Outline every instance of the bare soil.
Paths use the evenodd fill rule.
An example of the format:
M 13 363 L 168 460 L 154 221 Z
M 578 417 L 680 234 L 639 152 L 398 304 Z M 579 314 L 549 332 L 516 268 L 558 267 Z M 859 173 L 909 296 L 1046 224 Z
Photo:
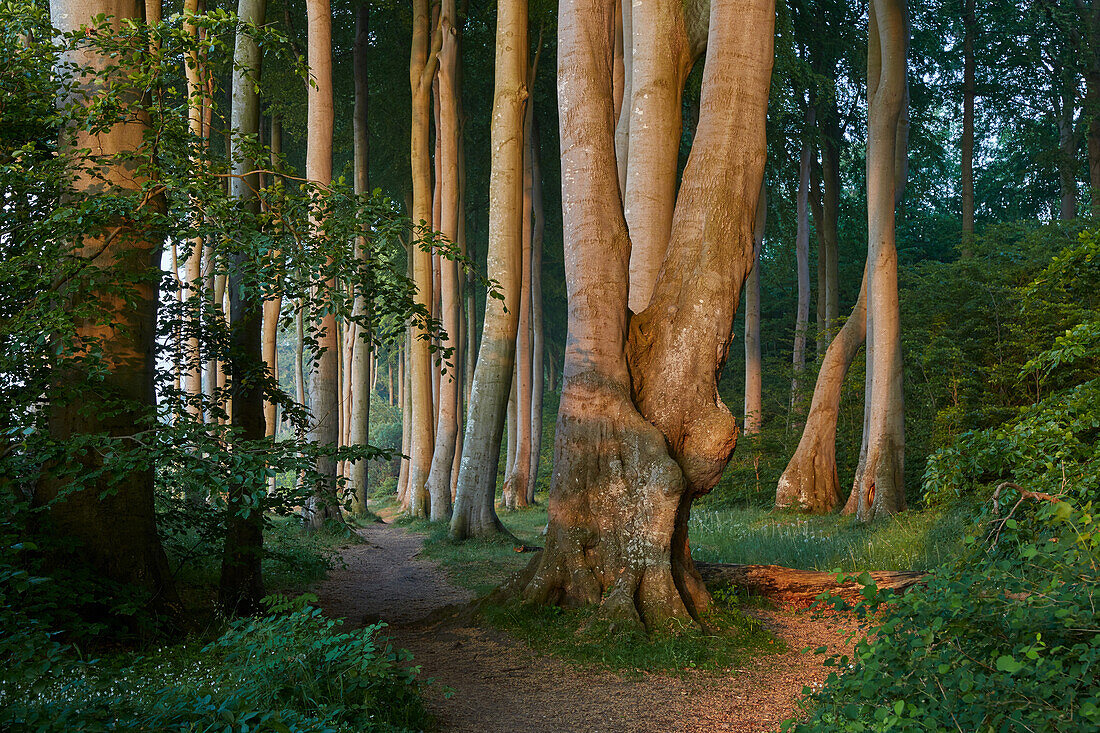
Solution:
M 361 625 L 385 619 L 396 644 L 411 651 L 425 678 L 434 680 L 427 688 L 427 701 L 443 731 L 488 733 L 589 731 L 594 732 L 736 731 L 742 733 L 777 730 L 782 720 L 797 714 L 797 703 L 804 686 L 822 683 L 831 668 L 821 665 L 822 657 L 802 650 L 828 644 L 831 650 L 841 647 L 845 638 L 837 620 L 815 620 L 805 611 L 749 609 L 786 643 L 786 653 L 758 655 L 745 669 L 731 673 L 685 672 L 682 676 L 663 673 L 625 676 L 603 670 L 586 669 L 535 651 L 501 631 L 449 621 L 442 623 L 425 618 L 444 607 L 473 600 L 470 591 L 450 585 L 443 567 L 418 556 L 423 541 L 420 535 L 392 525 L 378 524 L 359 530 L 364 542 L 342 550 L 343 563 L 316 589 L 325 613 Z

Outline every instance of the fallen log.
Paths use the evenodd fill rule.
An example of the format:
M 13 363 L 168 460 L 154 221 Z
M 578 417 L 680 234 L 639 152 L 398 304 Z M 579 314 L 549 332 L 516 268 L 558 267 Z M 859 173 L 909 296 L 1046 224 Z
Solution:
M 709 563 L 696 562 L 695 566 L 707 584 L 724 583 L 763 597 L 785 606 L 810 606 L 823 591 L 830 591 L 850 601 L 860 600 L 862 586 L 855 582 L 837 583 L 836 573 L 800 570 L 776 565 L 756 565 Z M 922 581 L 926 574 L 918 571 L 877 571 L 869 573 L 879 589 L 893 589 L 901 593 Z M 859 573 L 846 573 L 846 577 Z

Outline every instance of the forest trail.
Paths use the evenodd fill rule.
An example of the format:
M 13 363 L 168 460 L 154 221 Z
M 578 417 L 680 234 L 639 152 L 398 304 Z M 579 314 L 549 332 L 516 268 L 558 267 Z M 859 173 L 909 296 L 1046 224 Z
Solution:
M 803 686 L 823 681 L 831 668 L 821 665 L 822 657 L 800 650 L 828 644 L 833 649 L 844 641 L 843 633 L 830 622 L 813 620 L 807 612 L 751 609 L 788 647 L 783 654 L 760 655 L 738 673 L 694 672 L 678 676 L 663 673 L 622 675 L 604 670 L 585 669 L 533 650 L 492 627 L 455 626 L 453 622 L 433 625 L 424 618 L 444 606 L 472 600 L 472 592 L 451 585 L 442 566 L 418 556 L 423 540 L 419 534 L 382 523 L 358 530 L 365 543 L 348 546 L 341 551 L 342 562 L 317 589 L 321 605 L 329 616 L 346 618 L 356 626 L 382 619 L 389 623 L 395 645 L 412 651 L 424 677 L 435 680 L 426 690 L 427 704 L 447 733 L 653 732 L 773 731 L 795 711 Z M 446 687 L 454 691 L 449 699 L 442 694 Z

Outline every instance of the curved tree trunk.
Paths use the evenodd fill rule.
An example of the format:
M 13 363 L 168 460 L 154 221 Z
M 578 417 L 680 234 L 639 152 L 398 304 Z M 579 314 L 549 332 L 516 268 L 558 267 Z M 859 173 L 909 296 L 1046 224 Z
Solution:
M 762 427 L 762 366 L 760 332 L 760 258 L 765 234 L 767 210 L 767 194 L 766 181 L 762 180 L 757 204 L 753 235 L 754 245 L 753 266 L 745 284 L 745 376 L 744 399 L 744 431 L 746 435 L 757 435 Z
M 452 258 L 440 257 L 440 319 L 446 335 L 440 346 L 452 350 L 452 368 L 440 376 L 438 408 L 434 449 L 427 484 L 431 500 L 431 521 L 450 520 L 452 506 L 451 489 L 459 426 L 459 396 L 461 373 L 458 369 L 460 355 L 460 323 L 461 309 L 458 266 Z M 457 95 L 458 33 L 455 24 L 454 0 L 443 0 L 440 20 L 443 39 L 439 55 L 437 139 L 439 180 L 440 230 L 444 239 L 457 245 L 459 241 L 458 224 L 459 202 L 458 142 L 459 128 Z
M 904 427 L 900 317 L 897 282 L 897 254 L 895 242 L 895 208 L 901 187 L 898 177 L 903 176 L 906 115 L 906 51 L 908 31 L 906 12 L 902 0 L 873 0 L 869 20 L 868 87 L 868 160 L 867 164 L 868 230 L 867 295 L 868 313 L 868 380 L 864 450 L 853 487 L 855 514 L 863 522 L 906 509 L 904 478 Z
M 333 114 L 332 88 L 331 19 L 329 0 L 307 0 L 308 56 L 311 77 L 315 83 L 308 86 L 306 178 L 316 184 L 327 187 L 331 183 Z M 308 436 L 311 441 L 323 446 L 334 446 L 339 443 L 339 361 L 340 355 L 336 320 L 331 308 L 321 320 L 317 346 L 322 350 L 309 380 L 310 408 L 313 422 Z M 317 470 L 321 478 L 306 509 L 306 518 L 310 528 L 319 528 L 326 520 L 343 521 L 337 491 L 337 463 L 332 457 L 321 455 L 317 460 Z M 336 283 L 334 277 L 325 286 L 331 292 L 335 291 Z M 320 231 L 321 222 L 315 220 L 314 225 Z
M 415 229 L 410 245 L 412 249 L 412 277 L 416 286 L 415 302 L 432 314 L 434 298 L 432 253 L 419 247 L 417 240 L 428 238 L 428 229 L 433 221 L 432 202 L 430 138 L 431 90 L 436 71 L 441 33 L 430 33 L 430 14 L 427 0 L 415 0 L 413 6 L 413 33 L 410 66 L 410 81 L 412 93 L 411 154 L 412 170 L 412 217 Z M 418 322 L 414 327 L 409 349 L 411 424 L 410 429 L 408 490 L 409 498 L 409 512 L 414 516 L 429 517 L 430 499 L 426 485 L 431 466 L 434 432 L 433 372 L 430 345 L 431 333 Z
M 504 531 L 494 508 L 496 478 L 508 397 L 513 375 L 521 273 L 521 207 L 523 176 L 523 130 L 527 91 L 527 5 L 525 0 L 503 0 L 498 5 L 493 119 L 491 133 L 491 168 L 489 206 L 489 239 L 486 274 L 498 281 L 508 310 L 495 298 L 487 298 L 482 338 L 473 378 L 456 497 L 450 532 L 453 539 L 490 536 Z
M 774 5 L 766 0 L 752 3 L 712 2 L 699 127 L 677 199 L 665 259 L 648 308 L 626 324 L 630 241 L 623 209 L 618 200 L 616 158 L 612 125 L 613 90 L 609 70 L 613 51 L 613 5 L 605 0 L 577 0 L 563 7 L 559 23 L 559 89 L 565 252 L 570 339 L 567 345 L 564 387 L 558 421 L 546 548 L 517 582 L 524 598 L 534 602 L 600 603 L 603 616 L 630 625 L 660 626 L 669 621 L 697 619 L 710 601 L 687 551 L 687 517 L 692 499 L 714 487 L 737 440 L 735 420 L 716 395 L 716 374 L 725 359 L 740 288 L 751 266 L 753 223 L 765 156 L 764 125 L 771 70 Z M 651 25 L 645 32 L 666 35 L 670 29 Z

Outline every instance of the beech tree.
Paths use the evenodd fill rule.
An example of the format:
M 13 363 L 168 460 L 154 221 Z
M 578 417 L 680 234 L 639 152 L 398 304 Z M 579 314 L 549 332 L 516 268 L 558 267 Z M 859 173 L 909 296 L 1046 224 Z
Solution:
M 764 129 L 773 55 L 774 4 L 768 0 L 715 0 L 703 16 L 697 8 L 665 1 L 623 8 L 625 85 L 622 114 L 630 116 L 627 139 L 616 146 L 614 112 L 615 3 L 607 0 L 564 0 L 560 5 L 558 67 L 565 252 L 570 337 L 566 349 L 564 383 L 557 428 L 546 547 L 513 586 L 526 600 L 537 603 L 600 604 L 602 616 L 630 625 L 658 626 L 672 619 L 691 621 L 707 608 L 710 598 L 690 558 L 686 526 L 692 501 L 715 486 L 736 444 L 736 421 L 717 395 L 716 376 L 726 357 L 738 296 L 753 259 L 753 228 L 766 151 Z M 705 48 L 700 119 L 678 195 L 675 191 L 677 133 L 668 155 L 668 131 L 678 129 L 683 75 Z M 626 196 L 620 199 L 618 155 L 625 156 Z M 635 237 L 646 245 L 634 254 Z
M 765 233 L 767 213 L 767 193 L 766 182 L 762 180 L 757 206 L 753 232 L 753 264 L 745 285 L 745 328 L 744 337 L 745 347 L 744 420 L 744 431 L 746 435 L 754 435 L 759 433 L 763 422 L 762 409 L 762 365 L 760 335 L 760 259 Z
M 527 0 L 503 0 L 498 4 L 493 115 L 491 133 L 491 167 L 489 201 L 489 237 L 486 274 L 498 282 L 503 299 L 486 298 L 484 324 L 471 388 L 454 509 L 449 535 L 456 540 L 490 536 L 505 531 L 497 516 L 494 504 L 500 448 L 513 376 L 521 279 L 521 238 L 523 170 L 523 134 L 527 95 Z

